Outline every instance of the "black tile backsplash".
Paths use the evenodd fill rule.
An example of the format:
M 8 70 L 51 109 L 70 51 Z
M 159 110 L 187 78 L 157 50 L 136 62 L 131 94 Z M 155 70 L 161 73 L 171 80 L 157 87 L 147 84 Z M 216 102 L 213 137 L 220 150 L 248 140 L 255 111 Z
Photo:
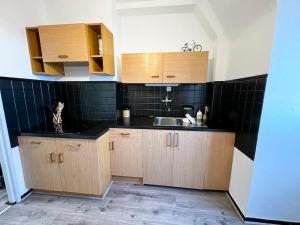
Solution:
M 210 84 L 209 83 L 205 84 L 183 84 L 176 87 L 171 87 L 171 92 L 168 93 L 168 98 L 173 101 L 167 105 L 160 101 L 165 98 L 167 94 L 166 87 L 154 86 L 146 86 L 142 84 L 122 84 L 120 87 L 122 95 L 122 106 L 130 108 L 132 116 L 184 116 L 184 112 L 182 108 L 184 105 L 188 105 L 193 106 L 193 110 L 188 112 L 195 116 L 198 109 L 204 110 L 203 109 L 206 105 L 210 105 L 210 96 L 208 93 Z M 168 111 L 168 106 L 170 109 L 170 111 Z
M 84 120 L 107 120 L 116 119 L 117 113 L 117 103 L 116 96 L 117 82 L 55 82 L 54 87 L 56 95 L 56 100 L 60 101 L 65 103 L 65 107 L 62 115 L 63 121 L 68 122 L 76 122 Z
M 173 88 L 168 97 L 173 101 L 169 104 L 170 112 L 161 100 L 165 98 L 167 93 L 166 87 L 154 86 L 146 86 L 142 84 L 123 84 L 116 82 L 100 82 L 96 81 L 88 82 L 83 81 L 57 82 L 10 78 L 0 78 L 0 87 L 11 145 L 13 147 L 18 145 L 16 137 L 20 131 L 35 130 L 53 130 L 52 119 L 52 111 L 58 100 L 66 103 L 62 115 L 65 124 L 79 122 L 83 120 L 105 120 L 116 119 L 119 114 L 119 110 L 126 107 L 131 108 L 131 116 L 184 116 L 184 112 L 182 108 L 185 105 L 191 105 L 194 109 L 188 112 L 194 117 L 200 108 L 203 112 L 204 106 L 208 105 L 210 109 L 209 118 L 209 123 L 220 124 L 224 127 L 230 128 L 236 130 L 236 137 L 235 146 L 253 160 L 254 158 L 257 138 L 264 95 L 266 80 L 266 75 L 222 82 L 217 82 L 201 84 L 183 84 Z
M 259 126 L 264 96 L 264 93 L 267 77 L 266 75 L 252 77 L 222 82 L 214 82 L 213 93 L 212 111 L 210 119 L 215 122 L 224 124 L 226 127 L 234 129 L 236 132 L 235 146 L 251 159 L 254 159 L 256 147 Z
M 51 119 L 52 119 L 51 112 L 46 108 L 52 108 L 52 104 L 56 101 L 55 100 L 54 96 L 50 97 L 49 92 L 52 91 L 50 87 L 51 83 L 46 81 L 30 80 L 21 79 L 1 78 L 0 81 L 0 87 L 3 103 L 4 110 L 11 144 L 12 148 L 18 145 L 17 136 L 20 131 L 35 130 L 43 128 L 44 129 L 50 128 L 52 126 Z

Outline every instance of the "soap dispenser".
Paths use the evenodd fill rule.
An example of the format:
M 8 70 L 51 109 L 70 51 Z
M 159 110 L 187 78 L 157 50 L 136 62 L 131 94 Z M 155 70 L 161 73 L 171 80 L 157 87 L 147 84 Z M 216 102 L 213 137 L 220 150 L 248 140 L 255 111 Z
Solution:
M 202 118 L 202 113 L 200 109 L 199 109 L 196 115 L 197 123 L 200 122 L 201 124 Z

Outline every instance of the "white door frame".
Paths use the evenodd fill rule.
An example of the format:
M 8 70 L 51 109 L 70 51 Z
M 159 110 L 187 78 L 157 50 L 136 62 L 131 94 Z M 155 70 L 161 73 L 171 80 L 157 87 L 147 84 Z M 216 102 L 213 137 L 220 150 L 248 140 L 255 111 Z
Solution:
M 16 171 L 14 167 L 12 156 L 12 151 L 10 143 L 6 121 L 4 111 L 2 100 L 1 91 L 0 94 L 0 158 L 1 166 L 4 178 L 5 185 L 9 202 L 12 203 L 20 202 L 21 200 L 21 194 L 19 193 L 19 189 L 17 184 L 16 175 Z

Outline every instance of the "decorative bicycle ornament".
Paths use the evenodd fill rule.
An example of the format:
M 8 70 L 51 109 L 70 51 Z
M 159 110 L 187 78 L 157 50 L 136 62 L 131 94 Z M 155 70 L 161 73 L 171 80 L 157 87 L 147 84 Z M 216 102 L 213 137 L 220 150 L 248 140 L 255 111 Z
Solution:
M 192 51 L 197 52 L 201 52 L 202 50 L 202 45 L 198 44 L 193 40 L 192 43 L 185 43 L 183 47 L 182 46 L 181 51 L 186 52 L 190 52 Z

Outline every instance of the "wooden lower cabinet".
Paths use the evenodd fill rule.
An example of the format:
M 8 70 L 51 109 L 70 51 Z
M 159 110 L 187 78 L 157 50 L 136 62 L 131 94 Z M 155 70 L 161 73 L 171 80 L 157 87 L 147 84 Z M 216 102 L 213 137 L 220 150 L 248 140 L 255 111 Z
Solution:
M 232 163 L 234 140 L 234 133 L 185 131 L 169 130 L 143 130 L 143 143 L 144 183 L 149 184 L 198 189 L 223 190 L 228 190 Z
M 158 185 L 173 186 L 173 158 L 174 156 L 172 148 L 172 139 L 173 131 L 163 130 L 143 130 L 143 141 L 142 145 L 143 147 L 144 173 L 143 180 L 145 184 L 153 184 Z
M 18 138 L 20 147 L 20 154 L 22 162 L 23 169 L 26 186 L 28 188 L 44 190 L 51 191 L 62 191 L 60 177 L 60 173 L 59 168 L 57 164 L 57 152 L 52 140 L 48 138 L 28 137 L 23 136 Z
M 19 138 L 21 157 L 26 184 L 27 188 L 50 191 L 54 191 L 92 195 L 102 195 L 110 183 L 111 176 L 109 159 L 108 136 L 108 132 L 96 140 L 68 139 L 52 138 L 20 137 Z
M 174 148 L 173 175 L 173 186 L 177 187 L 181 187 L 197 189 L 203 189 L 206 153 L 207 143 L 207 132 L 183 131 L 174 131 L 173 150 Z
M 110 141 L 111 163 L 112 176 L 132 177 L 141 178 L 143 177 L 143 169 L 142 146 L 142 130 L 136 129 L 110 129 Z
M 235 136 L 233 133 L 223 132 L 209 132 L 207 140 L 207 148 L 205 168 L 204 181 L 204 189 L 215 190 L 228 190 L 229 186 L 232 165 L 234 145 L 234 140 Z

